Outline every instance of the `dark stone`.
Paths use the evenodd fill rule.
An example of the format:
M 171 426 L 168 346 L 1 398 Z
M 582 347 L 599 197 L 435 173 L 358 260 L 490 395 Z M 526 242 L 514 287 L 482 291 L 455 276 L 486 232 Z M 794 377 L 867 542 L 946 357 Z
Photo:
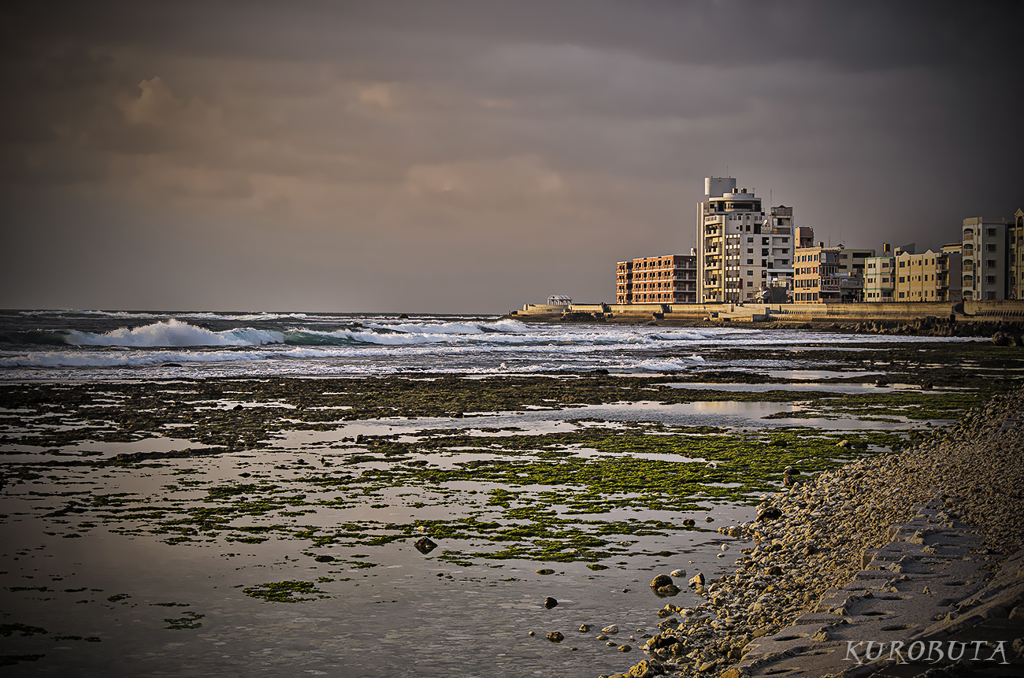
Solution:
M 652 581 L 650 585 L 652 589 L 656 589 L 664 586 L 673 584 L 673 580 L 670 576 L 663 574 L 658 574 Z
M 768 507 L 757 516 L 756 521 L 761 522 L 778 519 L 784 514 L 778 507 Z
M 557 606 L 559 602 L 555 598 L 551 597 L 546 597 L 544 601 L 544 605 L 547 609 L 551 609 Z
M 437 547 L 436 543 L 426 537 L 423 537 L 414 543 L 415 548 L 423 554 L 427 554 Z
M 546 638 L 553 643 L 560 643 L 564 638 L 563 634 L 557 631 L 546 634 Z
M 336 559 L 332 556 L 328 555 L 320 555 L 315 558 L 316 562 L 326 563 L 328 562 L 332 562 Z
M 671 597 L 676 595 L 682 590 L 673 584 L 668 584 L 654 589 L 655 594 L 659 597 Z

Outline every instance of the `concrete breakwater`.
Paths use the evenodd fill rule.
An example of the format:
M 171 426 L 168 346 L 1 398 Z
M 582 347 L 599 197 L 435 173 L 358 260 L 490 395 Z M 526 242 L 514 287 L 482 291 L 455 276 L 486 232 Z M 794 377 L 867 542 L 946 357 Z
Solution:
M 1006 301 L 1000 302 L 923 303 L 854 303 L 830 305 L 818 304 L 614 304 L 526 305 L 520 310 L 510 312 L 507 317 L 529 322 L 595 322 L 625 324 L 652 324 L 670 326 L 716 326 L 725 323 L 738 323 L 766 329 L 799 327 L 861 333 L 896 334 L 912 334 L 932 336 L 987 336 L 1006 335 L 1002 345 L 1022 345 L 1020 338 L 1024 331 L 1024 301 Z
M 969 664 L 976 653 L 993 675 L 1010 675 L 1024 666 L 1024 519 L 1024 431 L 1019 418 L 1024 410 L 1024 389 L 1019 389 L 970 412 L 958 425 L 936 431 L 932 439 L 907 452 L 876 456 L 803 480 L 796 468 L 785 491 L 763 498 L 757 521 L 721 528 L 723 534 L 754 541 L 731 573 L 709 583 L 699 574 L 689 583 L 705 601 L 688 610 L 669 604 L 660 613 L 659 632 L 643 647 L 649 656 L 624 675 L 640 678 L 667 673 L 680 676 L 790 676 L 859 675 L 917 676 L 937 664 L 918 657 L 910 662 L 906 650 L 890 662 L 891 648 L 949 647 L 946 642 L 972 643 L 961 659 Z M 873 654 L 864 662 L 864 643 L 873 642 Z M 976 675 L 974 665 L 955 675 Z M 854 643 L 854 657 L 848 656 L 848 641 Z M 985 662 L 998 650 L 1004 655 Z

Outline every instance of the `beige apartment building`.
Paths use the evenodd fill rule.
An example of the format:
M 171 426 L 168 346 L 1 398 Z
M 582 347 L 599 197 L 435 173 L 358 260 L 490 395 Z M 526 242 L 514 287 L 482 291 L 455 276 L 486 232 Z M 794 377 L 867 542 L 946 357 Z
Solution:
M 943 252 L 934 252 L 930 250 L 923 253 L 900 252 L 896 254 L 894 275 L 895 279 L 894 302 L 958 302 L 962 300 L 960 285 L 955 282 L 961 278 L 960 263 L 961 256 L 943 248 Z M 957 245 L 948 246 L 952 251 Z
M 685 255 L 676 254 L 634 259 L 630 261 L 617 262 L 617 284 L 616 303 L 621 304 L 643 303 L 682 304 L 696 303 L 697 293 L 697 258 L 695 254 Z
M 893 251 L 889 244 L 883 244 L 883 255 L 866 259 L 863 301 L 872 303 L 889 302 L 958 302 L 962 300 L 961 279 L 961 243 L 944 245 L 941 252 L 927 251 L 923 253 L 915 253 L 913 245 L 898 247 Z
M 827 304 L 860 301 L 863 285 L 861 276 L 843 271 L 840 259 L 843 247 L 826 247 L 820 241 L 816 247 L 798 248 L 795 252 L 792 299 L 794 303 Z

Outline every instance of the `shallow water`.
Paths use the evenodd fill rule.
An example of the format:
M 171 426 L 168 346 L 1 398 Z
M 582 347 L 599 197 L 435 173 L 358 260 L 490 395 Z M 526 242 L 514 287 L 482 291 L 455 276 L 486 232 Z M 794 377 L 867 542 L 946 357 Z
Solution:
M 886 422 L 841 415 L 822 420 L 802 400 L 804 390 L 846 394 L 912 392 L 913 388 L 817 383 L 815 379 L 873 376 L 862 367 L 807 359 L 798 346 L 823 341 L 819 333 L 711 329 L 529 326 L 487 320 L 415 318 L 410 322 L 369 317 L 179 314 L 175 330 L 191 341 L 251 341 L 299 324 L 322 334 L 356 331 L 362 343 L 342 346 L 155 347 L 168 314 L 29 316 L 40 327 L 88 333 L 88 342 L 137 342 L 131 346 L 8 345 L 0 349 L 0 379 L 111 381 L 161 377 L 383 375 L 404 371 L 457 371 L 471 375 L 603 369 L 638 374 L 679 371 L 657 383 L 728 392 L 791 391 L 792 402 L 721 401 L 669 404 L 653 401 L 580 406 L 559 402 L 456 417 L 395 417 L 327 422 L 325 431 L 268 429 L 257 448 L 189 458 L 158 458 L 122 466 L 99 464 L 118 455 L 204 448 L 200 443 L 174 437 L 189 424 L 167 424 L 152 437 L 130 442 L 83 441 L 55 447 L 33 445 L 29 435 L 77 425 L 71 416 L 36 418 L 28 411 L 0 407 L 3 488 L 0 494 L 0 622 L 11 635 L 0 637 L 0 655 L 22 655 L 4 675 L 156 676 L 231 675 L 432 676 L 562 676 L 586 678 L 623 671 L 642 658 L 643 634 L 656 631 L 658 609 L 668 602 L 686 607 L 697 602 L 684 580 L 700 571 L 710 578 L 730 567 L 744 545 L 713 530 L 755 516 L 750 505 L 708 501 L 714 490 L 738 487 L 728 476 L 706 477 L 693 496 L 650 496 L 642 486 L 626 485 L 599 498 L 603 513 L 568 513 L 586 479 L 569 478 L 557 485 L 493 483 L 474 463 L 642 462 L 703 468 L 706 457 L 651 451 L 661 435 L 688 436 L 674 427 L 712 427 L 733 436 L 757 431 L 764 440 L 791 427 L 825 435 L 920 430 L 927 422 L 886 413 Z M 550 527 L 608 538 L 594 563 L 484 558 L 510 546 L 487 539 L 495 528 L 479 527 L 455 537 L 437 533 L 468 518 L 505 529 L 536 520 L 530 510 L 550 510 L 560 522 Z M 650 435 L 651 446 L 604 452 L 573 439 L 559 448 L 489 449 L 497 438 L 590 431 Z M 273 602 L 246 595 L 246 588 L 284 581 L 310 582 L 321 592 L 302 602 Z M 796 384 L 703 384 L 685 373 L 712 368 L 808 381 Z M 425 556 L 412 546 L 415 537 L 372 545 L 372 536 L 393 536 L 416 520 L 439 546 Z M 668 600 L 657 598 L 647 585 L 655 575 L 685 567 L 683 592 Z M 197 416 L 239 405 L 250 414 L 264 411 L 226 385 L 220 399 L 203 402 Z M 794 360 L 731 358 L 721 347 L 791 350 Z M 155 388 L 174 400 L 196 393 L 187 382 L 162 381 Z M 613 639 L 634 649 L 625 655 L 595 637 L 609 623 L 623 630 Z M 431 430 L 471 437 L 427 452 L 416 445 L 442 437 Z M 430 481 L 430 472 L 477 468 L 481 473 L 446 482 Z M 294 417 L 287 403 L 271 401 L 259 405 L 283 420 Z M 893 341 L 914 344 L 919 338 L 866 338 L 862 351 Z M 316 538 L 346 531 L 361 535 L 317 544 Z M 509 510 L 491 500 L 510 490 Z M 543 638 L 553 630 L 566 636 L 558 645 Z M 521 541 L 536 547 L 545 537 L 526 536 Z M 697 529 L 683 529 L 683 518 L 695 518 Z M 559 599 L 556 608 L 544 609 L 547 595 Z M 232 529 L 210 526 L 222 517 Z M 392 452 L 383 443 L 408 446 Z

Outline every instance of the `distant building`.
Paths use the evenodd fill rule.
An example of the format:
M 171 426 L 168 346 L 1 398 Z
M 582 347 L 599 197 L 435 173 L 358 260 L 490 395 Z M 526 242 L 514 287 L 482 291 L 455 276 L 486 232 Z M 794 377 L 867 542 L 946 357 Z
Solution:
M 779 283 L 788 287 L 793 275 L 793 253 L 796 246 L 793 221 L 793 208 L 782 205 L 771 208 L 766 219 L 761 200 L 751 190 L 737 188 L 735 178 L 707 177 L 705 181 L 705 197 L 698 205 L 697 224 L 697 302 L 702 303 L 757 301 L 761 291 Z
M 617 263 L 617 289 L 616 300 L 618 304 L 644 303 L 687 304 L 696 303 L 697 293 L 697 255 L 682 255 L 676 254 L 642 258 Z
M 1008 247 L 1009 228 L 1005 222 L 986 220 L 981 217 L 971 217 L 963 220 L 962 233 L 962 254 L 963 258 L 962 287 L 964 300 L 1003 300 L 1007 299 Z
M 1013 223 L 1009 228 L 1009 254 L 1008 279 L 1008 298 L 1019 300 L 1024 299 L 1024 210 L 1018 209 L 1015 214 Z
M 860 276 L 841 272 L 840 259 L 841 247 L 826 247 L 820 241 L 816 247 L 797 249 L 795 255 L 793 283 L 793 302 L 819 304 L 840 303 L 860 300 L 863 289 L 863 283 Z
M 874 249 L 863 249 L 845 248 L 840 250 L 839 255 L 839 267 L 840 274 L 851 275 L 855 275 L 859 277 L 863 280 L 865 273 L 866 259 L 874 257 L 876 253 Z
M 883 243 L 883 249 L 882 254 L 876 257 L 870 257 L 865 260 L 865 270 L 863 282 L 863 301 L 877 303 L 894 301 L 895 285 L 895 255 L 889 243 Z
M 632 272 L 633 260 L 617 262 L 616 270 L 616 304 L 628 304 L 632 303 Z
M 901 302 L 958 302 L 962 300 L 962 293 L 959 283 L 961 276 L 961 256 L 956 250 L 956 245 L 944 247 L 942 252 L 937 253 L 930 250 L 920 254 L 898 250 L 895 257 L 895 276 L 894 301 Z

